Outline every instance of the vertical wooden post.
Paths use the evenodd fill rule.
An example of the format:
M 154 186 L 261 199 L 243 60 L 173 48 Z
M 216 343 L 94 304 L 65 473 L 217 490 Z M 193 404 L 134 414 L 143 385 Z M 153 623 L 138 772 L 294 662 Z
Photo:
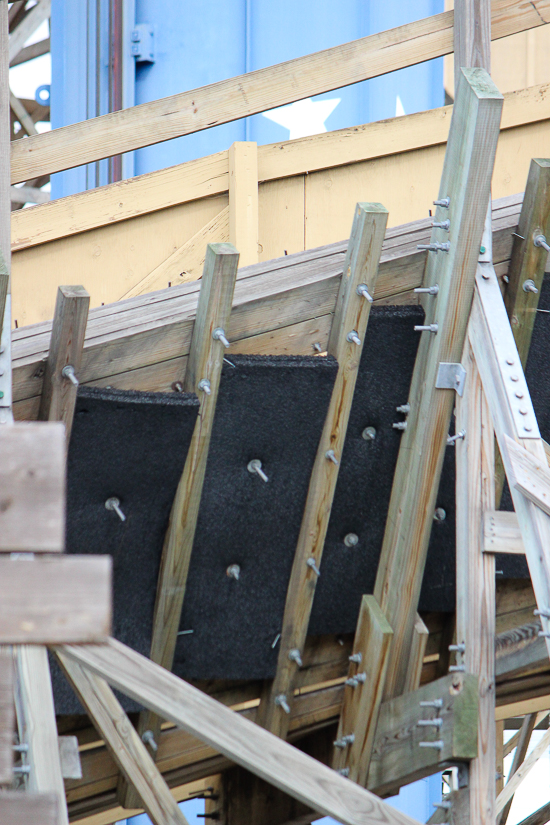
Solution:
M 463 654 L 457 654 L 457 661 L 464 664 L 466 671 L 479 676 L 478 757 L 470 762 L 469 800 L 470 822 L 479 825 L 493 825 L 495 818 L 495 776 L 496 754 L 494 652 L 495 620 L 495 554 L 483 554 L 483 513 L 494 508 L 494 434 L 488 407 L 470 345 L 466 343 L 462 362 L 467 372 L 463 396 L 456 399 L 456 431 L 464 429 L 467 436 L 456 444 L 456 525 L 457 591 L 457 643 L 464 646 Z
M 409 659 L 404 688 L 404 693 L 411 692 L 417 690 L 420 686 L 423 662 L 424 657 L 429 635 L 429 630 L 418 613 L 415 622 Z
M 455 97 L 458 86 L 458 80 L 461 67 L 472 67 L 484 68 L 490 74 L 491 26 L 491 5 L 490 0 L 455 0 L 454 7 L 454 61 Z
M 241 267 L 258 262 L 258 176 L 257 143 L 240 141 L 232 144 L 229 150 L 229 242 L 239 250 Z

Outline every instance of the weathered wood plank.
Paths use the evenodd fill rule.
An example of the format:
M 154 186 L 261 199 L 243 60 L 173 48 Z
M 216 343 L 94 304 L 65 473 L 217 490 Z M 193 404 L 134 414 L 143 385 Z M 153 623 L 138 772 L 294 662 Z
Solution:
M 40 420 L 53 421 L 61 421 L 65 426 L 65 435 L 67 447 L 69 443 L 76 401 L 82 354 L 87 322 L 90 298 L 86 290 L 80 286 L 60 286 L 58 290 L 49 354 L 46 363 L 39 416 Z
M 58 804 L 57 797 L 52 794 L 36 793 L 17 791 L 3 791 L 0 797 L 0 820 L 3 825 L 29 825 L 29 823 L 36 823 L 42 825 L 58 825 Z
M 418 613 L 414 625 L 412 641 L 404 687 L 404 693 L 415 691 L 420 687 L 422 668 L 429 635 L 429 630 Z
M 484 523 L 483 552 L 497 553 L 524 554 L 525 550 L 518 522 L 517 516 L 514 512 L 498 511 L 486 511 L 484 514 Z
M 187 819 L 183 815 L 143 743 L 108 684 L 104 680 L 70 659 L 58 650 L 57 655 L 63 669 L 95 726 L 127 780 L 136 790 L 145 810 L 155 825 L 188 825 Z
M 539 458 L 532 455 L 524 448 L 518 445 L 512 439 L 505 435 L 505 441 L 510 460 L 509 483 L 546 513 L 550 515 L 550 471 L 546 459 L 546 454 Z
M 12 557 L 0 553 L 0 644 L 52 644 L 68 642 L 83 643 L 104 641 L 109 636 L 111 625 L 111 582 L 112 560 L 110 556 L 38 555 L 33 558 Z
M 383 544 L 374 592 L 394 631 L 386 684 L 386 698 L 402 693 L 407 667 L 407 653 L 410 646 L 435 506 L 437 492 L 455 394 L 454 390 L 435 388 L 440 362 L 458 362 L 461 357 L 472 298 L 477 260 L 486 213 L 502 102 L 502 97 L 484 69 L 462 69 L 459 92 L 454 108 L 439 197 L 450 197 L 450 208 L 437 207 L 436 220 L 450 219 L 450 230 L 435 228 L 432 234 L 433 243 L 451 243 L 449 252 L 429 253 L 425 279 L 425 285 L 438 285 L 439 291 L 427 309 L 426 324 L 436 324 L 437 333 L 423 332 L 414 369 L 409 398 L 410 410 L 398 457 Z
M 8 60 L 9 64 L 17 56 L 27 41 L 44 21 L 50 17 L 51 9 L 51 0 L 39 0 L 39 2 L 34 6 L 17 26 L 10 35 L 9 39 Z
M 350 661 L 348 683 L 344 695 L 344 700 L 340 717 L 336 741 L 341 743 L 342 747 L 335 746 L 332 765 L 334 769 L 347 771 L 348 778 L 366 787 L 369 767 L 376 729 L 376 725 L 383 692 L 389 649 L 393 632 L 373 595 L 366 595 L 362 600 L 353 647 L 353 656 L 360 657 L 360 661 Z M 366 656 L 368 642 L 370 658 Z M 352 741 L 346 740 L 350 735 L 354 737 Z M 357 679 L 359 673 L 363 682 Z
M 491 39 L 491 5 L 490 0 L 456 0 L 455 5 L 454 28 L 454 63 L 455 91 L 458 84 L 459 69 L 463 67 L 483 67 L 490 75 Z
M 453 52 L 453 12 L 446 12 L 391 30 L 214 84 L 52 131 L 27 140 L 12 142 L 12 184 L 118 154 L 232 121 L 447 54 Z M 547 0 L 537 0 L 528 4 L 512 0 L 493 0 L 492 35 L 493 39 L 550 22 L 550 7 Z
M 0 454 L 2 458 L 0 469 L 0 552 L 60 552 L 64 549 L 65 533 L 65 438 L 63 425 L 54 423 L 19 423 L 9 427 L 0 428 Z
M 239 141 L 233 143 L 229 150 L 229 241 L 239 250 L 241 267 L 258 262 L 258 158 L 257 143 L 249 141 Z
M 399 787 L 438 771 L 441 762 L 471 761 L 477 754 L 478 678 L 471 674 L 454 673 L 426 685 L 414 692 L 406 694 L 383 703 L 380 710 L 368 779 L 368 787 L 376 794 L 386 796 L 398 792 Z M 429 721 L 434 719 L 442 719 L 440 726 L 418 725 L 421 720 Z M 419 742 L 437 742 L 439 746 L 421 747 Z M 427 706 L 420 702 L 433 703 Z
M 328 346 L 328 353 L 338 361 L 338 370 L 312 473 L 287 593 L 280 640 L 276 675 L 271 685 L 267 686 L 260 706 L 259 722 L 284 739 L 288 728 L 288 718 L 293 699 L 293 687 L 304 647 L 323 551 L 347 428 L 376 279 L 388 212 L 379 204 L 357 204 Z M 362 285 L 365 292 L 357 292 Z
M 28 777 L 28 790 L 37 792 L 53 794 L 57 797 L 57 814 L 56 825 L 68 825 L 68 815 L 58 747 L 58 736 L 48 657 L 46 648 L 33 645 L 15 648 L 16 669 L 17 673 L 15 700 L 20 742 L 27 745 L 26 763 L 31 767 Z
M 260 727 L 239 716 L 177 677 L 113 639 L 107 645 L 65 646 L 62 651 L 73 660 L 91 670 L 114 686 L 163 717 L 182 727 L 237 763 L 323 814 L 334 817 L 345 825 L 363 825 L 370 821 L 395 825 L 410 825 L 416 821 L 388 806 L 375 796 L 343 778 L 327 767 L 307 756 Z

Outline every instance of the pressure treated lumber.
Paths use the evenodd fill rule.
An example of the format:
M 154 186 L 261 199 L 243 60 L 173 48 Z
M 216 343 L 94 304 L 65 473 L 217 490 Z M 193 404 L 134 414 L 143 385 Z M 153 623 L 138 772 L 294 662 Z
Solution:
M 0 644 L 41 644 L 102 642 L 109 636 L 111 625 L 111 582 L 112 560 L 110 556 L 37 555 L 33 558 L 0 554 Z
M 65 533 L 65 439 L 63 425 L 52 423 L 18 423 L 12 426 L 0 428 L 0 454 L 2 458 L 0 465 L 0 553 L 11 552 L 60 552 L 64 549 Z
M 503 98 L 483 69 L 463 69 L 455 105 L 438 198 L 450 197 L 450 208 L 437 207 L 436 221 L 451 220 L 450 232 L 437 228 L 432 231 L 432 242 L 450 242 L 450 252 L 429 253 L 424 282 L 426 286 L 439 285 L 439 292 L 427 306 L 425 324 L 437 323 L 437 333 L 423 332 L 414 369 L 409 397 L 410 410 L 398 457 L 384 538 L 374 592 L 394 632 L 384 696 L 389 698 L 402 692 L 406 676 L 407 654 L 411 641 L 451 414 L 455 399 L 455 390 L 435 388 L 440 362 L 460 362 L 472 299 L 477 259 L 486 214 Z
M 20 742 L 29 746 L 24 760 L 31 767 L 27 781 L 29 791 L 56 794 L 58 814 L 55 825 L 68 825 L 68 815 L 59 754 L 58 737 L 48 655 L 45 647 L 29 645 L 15 648 L 16 672 L 17 676 L 15 699 Z
M 288 728 L 288 718 L 293 700 L 293 689 L 305 642 L 318 574 L 308 562 L 311 558 L 316 568 L 322 572 L 322 556 L 347 428 L 376 279 L 388 213 L 381 204 L 359 203 L 356 207 L 327 349 L 338 363 L 338 369 L 312 472 L 285 603 L 276 674 L 272 683 L 267 685 L 260 706 L 258 722 L 284 739 Z M 357 291 L 363 285 L 368 297 Z
M 505 440 L 511 464 L 511 473 L 509 473 L 509 483 L 546 513 L 550 515 L 550 472 L 545 456 L 538 459 L 519 446 L 506 435 Z
M 345 737 L 354 736 L 353 740 L 343 747 L 334 747 L 332 767 L 337 770 L 348 769 L 348 778 L 362 786 L 366 786 L 369 766 L 374 742 L 379 709 L 381 704 L 389 652 L 393 632 L 373 595 L 363 596 L 359 614 L 353 647 L 353 655 L 362 657 L 360 662 L 350 662 L 348 681 L 356 679 L 355 683 L 346 685 L 336 740 L 344 743 Z M 356 681 L 358 673 L 365 681 Z M 367 645 L 370 641 L 369 655 L 367 659 Z
M 29 825 L 29 823 L 36 823 L 40 825 L 58 825 L 58 806 L 57 797 L 52 794 L 35 793 L 20 791 L 3 791 L 0 795 L 0 820 L 3 825 Z
M 71 659 L 91 670 L 127 695 L 150 708 L 157 714 L 184 728 L 247 769 L 325 815 L 332 816 L 345 825 L 364 825 L 370 821 L 398 825 L 410 825 L 416 821 L 388 806 L 375 796 L 355 785 L 258 726 L 239 716 L 167 671 L 113 639 L 107 645 L 65 646 L 62 651 Z
M 445 12 L 391 30 L 204 87 L 65 127 L 25 140 L 12 142 L 12 183 L 63 170 L 232 121 L 447 54 L 453 52 L 453 12 Z M 535 0 L 529 4 L 515 0 L 494 0 L 491 38 L 495 39 L 550 22 L 550 6 L 547 0 Z
M 517 554 L 524 554 L 525 551 L 516 513 L 503 511 L 486 511 L 484 514 L 484 527 L 483 552 Z
M 490 0 L 455 0 L 454 11 L 454 68 L 455 86 L 458 86 L 459 69 L 463 67 L 477 67 L 484 68 L 490 75 L 491 67 L 491 5 Z
M 471 673 L 454 673 L 425 685 L 417 691 L 397 697 L 382 704 L 379 715 L 368 779 L 368 786 L 374 793 L 385 796 L 396 793 L 399 787 L 437 772 L 443 762 L 469 761 L 477 755 L 478 679 Z M 441 727 L 419 726 L 419 720 L 430 720 L 438 717 L 442 720 Z M 441 748 L 419 747 L 421 741 L 439 741 L 443 743 Z M 442 706 L 438 708 L 420 706 L 420 702 L 442 700 Z
M 94 724 L 129 783 L 135 788 L 145 810 L 155 825 L 188 825 L 187 820 L 182 813 L 144 745 L 113 692 L 105 680 L 90 672 L 58 650 L 57 656 L 67 677 Z
M 429 635 L 429 630 L 418 613 L 415 620 L 411 647 L 405 681 L 404 693 L 415 691 L 420 687 L 421 676 L 424 658 Z
M 229 149 L 228 155 L 229 167 L 229 242 L 239 250 L 241 267 L 258 262 L 258 158 L 257 143 L 250 141 L 239 141 L 233 143 Z
M 519 734 L 518 742 L 509 774 L 508 782 L 513 777 L 525 759 L 535 725 L 537 714 L 533 713 L 524 717 Z M 498 825 L 505 825 L 508 817 L 513 800 L 513 796 L 506 804 L 500 814 Z
M 0 649 L 0 784 L 9 785 L 13 780 L 13 739 L 14 721 L 13 698 L 13 659 L 11 653 L 8 649 Z
M 64 423 L 66 444 L 68 448 L 74 415 L 78 387 L 62 371 L 70 366 L 74 378 L 78 383 L 88 315 L 90 298 L 86 290 L 81 286 L 60 286 L 58 290 L 55 313 L 53 321 L 50 348 L 45 370 L 39 416 L 40 420 L 59 421 Z
M 494 451 L 494 435 L 488 407 L 469 341 L 467 339 L 461 361 L 466 371 L 463 395 L 456 399 L 456 431 L 464 430 L 467 435 L 456 444 L 456 637 L 457 645 L 463 645 L 463 652 L 457 652 L 456 662 L 478 676 L 479 705 L 478 718 L 477 753 L 470 765 L 468 794 L 460 793 L 457 805 L 469 811 L 469 820 L 480 825 L 494 825 L 496 747 L 494 671 L 495 649 L 495 555 L 483 553 L 483 519 L 485 511 L 493 511 L 495 506 Z

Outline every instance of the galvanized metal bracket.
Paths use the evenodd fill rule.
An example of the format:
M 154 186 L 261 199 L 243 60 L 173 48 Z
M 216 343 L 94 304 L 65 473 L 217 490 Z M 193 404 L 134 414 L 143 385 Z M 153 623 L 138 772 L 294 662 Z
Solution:
M 466 371 L 461 363 L 440 362 L 435 386 L 439 389 L 452 389 L 456 391 L 459 396 L 463 395 Z
M 137 62 L 155 63 L 154 29 L 152 25 L 144 23 L 135 25 L 131 33 L 131 53 Z

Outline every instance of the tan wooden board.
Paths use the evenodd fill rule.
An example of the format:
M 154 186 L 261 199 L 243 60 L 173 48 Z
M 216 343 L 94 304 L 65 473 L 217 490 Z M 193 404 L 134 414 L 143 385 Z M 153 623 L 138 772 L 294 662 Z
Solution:
M 484 543 L 483 548 L 484 552 L 516 554 L 524 554 L 525 550 L 518 522 L 517 516 L 514 512 L 498 511 L 486 511 L 484 515 Z

